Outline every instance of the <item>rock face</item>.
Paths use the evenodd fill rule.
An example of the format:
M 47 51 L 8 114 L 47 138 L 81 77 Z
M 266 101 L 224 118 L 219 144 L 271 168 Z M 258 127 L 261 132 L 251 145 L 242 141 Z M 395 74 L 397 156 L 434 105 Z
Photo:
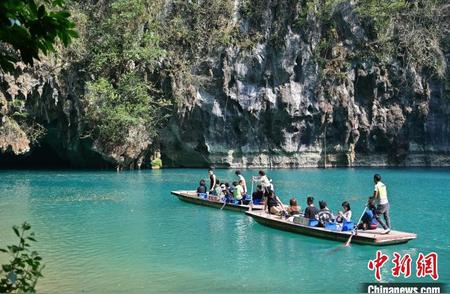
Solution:
M 414 68 L 404 68 L 394 62 L 388 67 L 364 63 L 340 68 L 339 79 L 329 80 L 321 78 L 318 64 L 313 55 L 313 51 L 318 44 L 320 23 L 310 19 L 308 29 L 294 32 L 287 19 L 287 30 L 280 47 L 267 42 L 258 44 L 250 51 L 234 46 L 228 47 L 220 57 L 213 57 L 207 61 L 214 76 L 209 79 L 221 82 L 208 87 L 197 87 L 177 117 L 172 120 L 170 126 L 162 137 L 165 164 L 176 166 L 214 165 L 224 167 L 293 167 L 344 166 L 450 166 L 450 100 L 445 88 L 445 81 L 435 80 L 416 72 Z M 333 48 L 333 57 L 337 59 L 352 52 L 358 43 L 365 41 L 365 33 L 354 16 L 349 3 L 344 3 L 337 8 L 342 39 L 338 47 Z M 262 26 L 269 28 L 275 14 L 286 13 L 285 11 L 270 10 L 265 13 L 267 24 Z M 265 33 L 270 34 L 270 28 Z
M 209 82 L 189 84 L 172 77 L 170 91 L 182 91 L 186 93 L 180 107 L 162 131 L 159 142 L 164 166 L 200 167 L 212 165 L 219 167 L 271 167 L 372 166 L 450 166 L 450 98 L 446 84 L 449 80 L 440 80 L 419 72 L 414 68 L 403 67 L 393 59 L 389 67 L 371 63 L 343 64 L 338 62 L 356 49 L 359 43 L 366 41 L 366 34 L 353 14 L 350 3 L 343 3 L 338 9 L 337 17 L 340 42 L 333 48 L 332 57 L 336 62 L 337 75 L 327 78 L 314 55 L 320 39 L 320 20 L 308 18 L 307 28 L 294 29 L 292 15 L 269 5 L 264 12 L 264 22 L 261 26 L 261 34 L 267 36 L 273 33 L 271 26 L 275 15 L 282 15 L 286 29 L 279 38 L 280 42 L 259 41 L 250 49 L 234 45 L 222 48 L 209 56 L 194 70 L 198 79 Z M 136 147 L 108 153 L 97 143 L 83 137 L 81 101 L 87 76 L 80 64 L 60 64 L 53 60 L 47 60 L 34 69 L 22 69 L 15 77 L 5 75 L 1 76 L 0 111 L 6 96 L 10 102 L 16 96 L 25 97 L 27 106 L 36 121 L 44 125 L 48 132 L 41 141 L 51 153 L 75 167 L 130 167 L 141 164 L 151 147 L 139 129 L 127 135 Z M 33 146 L 26 136 L 9 121 L 6 114 L 1 112 L 0 149 L 20 153 L 33 153 Z M 234 22 L 245 31 L 250 25 L 239 14 L 237 7 Z

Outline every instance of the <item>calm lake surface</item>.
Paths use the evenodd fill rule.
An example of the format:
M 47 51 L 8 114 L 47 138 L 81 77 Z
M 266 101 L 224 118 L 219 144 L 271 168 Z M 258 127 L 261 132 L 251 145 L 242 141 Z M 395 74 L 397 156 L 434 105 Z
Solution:
M 0 171 L 0 248 L 14 240 L 11 226 L 28 220 L 39 241 L 33 247 L 40 252 L 45 262 L 44 277 L 38 282 L 38 291 L 47 293 L 68 292 L 104 293 L 193 292 L 257 292 L 266 291 L 286 293 L 295 292 L 358 292 L 360 283 L 374 281 L 374 274 L 367 269 L 367 261 L 375 257 L 377 247 L 357 245 L 345 248 L 338 242 L 319 239 L 280 231 L 262 226 L 243 214 L 185 203 L 170 195 L 170 190 L 195 189 L 200 178 L 207 178 L 206 170 L 192 169 L 170 169 L 153 171 L 112 172 L 72 171 Z M 301 169 L 297 170 L 271 170 L 267 173 L 273 180 L 276 190 L 284 201 L 295 195 L 304 208 L 307 194 L 326 200 L 333 211 L 338 210 L 343 199 L 350 201 L 355 218 L 359 218 L 367 197 L 373 192 L 372 174 L 379 172 L 388 188 L 393 228 L 417 233 L 419 238 L 404 245 L 382 247 L 382 252 L 392 257 L 393 251 L 412 254 L 414 277 L 415 273 L 415 261 L 418 254 L 436 251 L 439 255 L 439 282 L 450 283 L 450 236 L 449 232 L 450 192 L 450 169 Z M 391 261 L 382 270 L 383 281 L 405 281 L 390 275 Z M 233 170 L 217 170 L 218 178 L 232 182 Z M 246 178 L 256 174 L 256 170 L 242 170 Z M 413 277 L 407 281 L 432 281 L 429 277 L 420 279 Z

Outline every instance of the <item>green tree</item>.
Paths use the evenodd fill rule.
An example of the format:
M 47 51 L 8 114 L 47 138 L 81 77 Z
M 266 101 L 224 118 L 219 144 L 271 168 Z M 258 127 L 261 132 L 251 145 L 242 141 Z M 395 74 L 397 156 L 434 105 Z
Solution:
M 161 124 L 167 116 L 169 102 L 163 99 L 158 99 L 158 92 L 153 86 L 149 78 L 166 52 L 159 46 L 159 38 L 155 31 L 156 22 L 147 6 L 147 0 L 116 0 L 111 3 L 105 14 L 101 16 L 98 27 L 93 26 L 91 32 L 92 37 L 90 41 L 93 45 L 90 54 L 91 58 L 89 68 L 95 77 L 93 81 L 87 82 L 86 93 L 83 99 L 85 116 L 85 132 L 92 138 L 99 141 L 110 151 L 115 147 L 127 144 L 127 135 L 132 131 L 138 129 L 144 129 L 148 140 L 154 139 Z
M 84 98 L 85 106 L 85 115 L 86 123 L 90 126 L 87 130 L 94 139 L 98 139 L 108 150 L 112 150 L 116 146 L 126 144 L 126 139 L 128 132 L 134 128 L 144 128 L 148 136 L 148 140 L 154 138 L 157 134 L 157 130 L 166 116 L 163 108 L 170 104 L 163 100 L 156 101 L 149 93 L 149 87 L 137 74 L 129 72 L 121 76 L 119 82 L 114 85 L 105 78 L 100 78 L 96 81 L 87 83 L 87 92 Z
M 17 245 L 10 245 L 5 249 L 0 247 L 0 251 L 9 255 L 11 259 L 9 263 L 1 265 L 0 274 L 0 293 L 25 292 L 35 292 L 35 289 L 38 278 L 42 277 L 43 266 L 41 263 L 42 259 L 36 251 L 31 251 L 30 248 L 31 244 L 28 242 L 36 242 L 33 231 L 30 233 L 31 226 L 25 222 L 19 227 L 14 225 L 13 230 L 19 241 Z
M 50 52 L 54 52 L 56 40 L 60 39 L 64 45 L 68 45 L 72 39 L 78 36 L 74 28 L 75 24 L 69 20 L 70 14 L 63 9 L 63 0 L 45 0 L 41 1 L 27 0 L 2 0 L 0 3 L 0 68 L 6 71 L 13 71 L 15 62 L 21 60 L 28 64 L 33 64 L 33 59 L 39 60 L 39 51 L 46 55 Z

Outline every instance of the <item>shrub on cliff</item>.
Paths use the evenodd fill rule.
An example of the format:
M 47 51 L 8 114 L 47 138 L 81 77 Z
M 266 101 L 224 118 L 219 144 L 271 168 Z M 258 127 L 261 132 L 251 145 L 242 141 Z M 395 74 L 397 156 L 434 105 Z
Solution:
M 145 134 L 139 138 L 144 141 L 151 141 L 157 134 L 157 130 L 166 117 L 169 102 L 163 99 L 158 99 L 156 91 L 148 77 L 166 52 L 159 46 L 159 39 L 154 30 L 154 20 L 151 12 L 146 7 L 147 2 L 143 0 L 116 0 L 111 3 L 99 20 L 98 26 L 91 27 L 90 32 L 91 36 L 90 59 L 89 67 L 92 73 L 93 80 L 86 83 L 86 93 L 83 99 L 84 111 L 84 133 L 99 143 L 102 152 L 109 153 L 125 152 L 129 145 L 139 145 L 129 141 L 129 133 L 145 130 Z
M 129 132 L 134 128 L 145 127 L 149 140 L 158 134 L 156 131 L 166 116 L 162 108 L 168 106 L 167 102 L 160 100 L 155 100 L 149 92 L 149 88 L 140 76 L 134 73 L 127 73 L 121 76 L 117 84 L 114 84 L 104 78 L 100 78 L 96 81 L 87 83 L 87 92 L 84 98 L 85 108 L 85 118 L 88 125 L 86 132 L 94 138 L 99 140 L 102 145 L 108 151 L 112 150 L 115 146 L 122 145 L 127 143 L 126 139 Z

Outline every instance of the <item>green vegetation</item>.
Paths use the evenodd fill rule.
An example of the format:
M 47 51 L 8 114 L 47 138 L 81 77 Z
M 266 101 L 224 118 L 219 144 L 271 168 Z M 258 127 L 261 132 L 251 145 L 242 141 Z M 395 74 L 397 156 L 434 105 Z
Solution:
M 29 242 L 36 242 L 33 231 L 30 233 L 31 226 L 25 222 L 19 227 L 14 225 L 13 230 L 19 241 L 17 245 L 10 245 L 5 248 L 7 249 L 0 248 L 0 252 L 8 254 L 11 259 L 9 263 L 1 265 L 0 276 L 0 293 L 35 292 L 35 289 L 37 281 L 42 275 L 43 266 L 41 263 L 42 259 L 36 251 L 31 251 Z
M 151 163 L 152 168 L 162 168 L 162 164 L 163 166 L 161 158 L 156 158 L 152 160 Z
M 170 11 L 165 23 L 161 24 L 159 32 L 163 40 L 163 46 L 170 52 L 177 53 L 179 57 L 201 58 L 221 46 L 231 44 L 234 31 L 234 27 L 232 22 L 234 1 L 228 0 L 216 0 L 208 1 L 207 5 L 201 1 L 192 1 L 176 0 L 171 3 Z
M 163 77 L 168 77 L 179 86 L 171 91 L 172 99 L 178 106 L 182 106 L 187 96 L 191 95 L 188 89 L 188 85 L 198 85 L 205 82 L 205 77 L 211 78 L 212 74 L 211 62 L 208 58 L 218 58 L 225 47 L 236 42 L 236 29 L 232 20 L 233 16 L 234 0 L 212 0 L 205 3 L 201 1 L 193 1 L 175 0 L 166 6 L 167 12 L 157 26 L 157 32 L 161 39 L 161 45 L 167 53 L 164 62 L 164 67 L 161 73 Z
M 125 0 L 115 0 L 105 14 L 101 16 L 101 20 L 97 27 L 92 27 L 90 43 L 94 44 L 90 50 L 91 58 L 89 68 L 95 77 L 93 81 L 87 82 L 87 91 L 84 97 L 85 125 L 85 133 L 98 140 L 109 149 L 126 144 L 127 134 L 134 129 L 139 128 L 145 129 L 150 139 L 158 135 L 156 131 L 167 115 L 167 107 L 171 104 L 166 100 L 157 98 L 157 91 L 148 78 L 161 58 L 165 56 L 165 52 L 159 45 L 159 39 L 154 30 L 154 21 L 146 8 L 146 1 L 142 0 L 129 1 Z
M 66 46 L 78 35 L 74 28 L 74 23 L 69 20 L 70 14 L 62 8 L 64 0 L 46 0 L 42 1 L 26 0 L 2 0 L 0 3 L 0 68 L 6 71 L 12 71 L 16 62 L 20 60 L 17 51 L 20 53 L 21 60 L 28 64 L 33 64 L 33 59 L 39 59 L 39 53 L 41 52 L 46 55 L 50 52 L 55 52 L 55 45 L 57 37 Z
M 357 8 L 357 12 L 361 15 L 363 21 L 373 40 L 363 49 L 367 52 L 376 56 L 383 62 L 388 62 L 394 57 L 399 58 L 403 67 L 413 67 L 426 70 L 442 78 L 445 76 L 445 58 L 442 51 L 443 46 L 442 42 L 445 36 L 445 32 L 449 27 L 448 19 L 449 15 L 449 9 L 446 5 L 447 1 L 439 0 L 421 0 L 417 1 L 395 0 L 385 0 L 381 1 L 377 0 L 370 0 L 366 1 L 362 1 Z
M 118 145 L 122 145 L 126 143 L 125 139 L 130 129 L 143 127 L 152 139 L 157 134 L 156 130 L 166 116 L 164 113 L 165 101 L 155 101 L 149 93 L 149 90 L 141 78 L 134 73 L 126 73 L 121 76 L 119 81 L 114 85 L 104 78 L 100 78 L 94 82 L 87 83 L 87 93 L 85 96 L 85 109 L 86 113 L 85 118 L 89 126 L 88 130 L 93 137 L 100 140 L 103 145 L 111 149 Z
M 348 62 L 356 62 L 360 61 L 387 64 L 394 62 L 398 60 L 403 67 L 410 67 L 428 71 L 442 78 L 445 74 L 445 59 L 442 49 L 445 32 L 450 27 L 447 20 L 448 14 L 448 8 L 443 0 L 421 0 L 417 1 L 397 0 L 372 0 L 358 1 L 355 7 L 355 12 L 359 16 L 360 22 L 367 34 L 368 41 L 358 45 L 354 52 L 347 54 L 340 49 L 340 33 L 337 29 L 338 25 L 336 15 L 339 11 L 338 5 L 346 1 L 340 0 L 303 0 L 298 24 L 306 25 L 308 16 L 318 17 L 321 21 L 321 40 L 315 51 L 317 61 L 325 73 L 334 72 L 340 74 L 338 69 Z

